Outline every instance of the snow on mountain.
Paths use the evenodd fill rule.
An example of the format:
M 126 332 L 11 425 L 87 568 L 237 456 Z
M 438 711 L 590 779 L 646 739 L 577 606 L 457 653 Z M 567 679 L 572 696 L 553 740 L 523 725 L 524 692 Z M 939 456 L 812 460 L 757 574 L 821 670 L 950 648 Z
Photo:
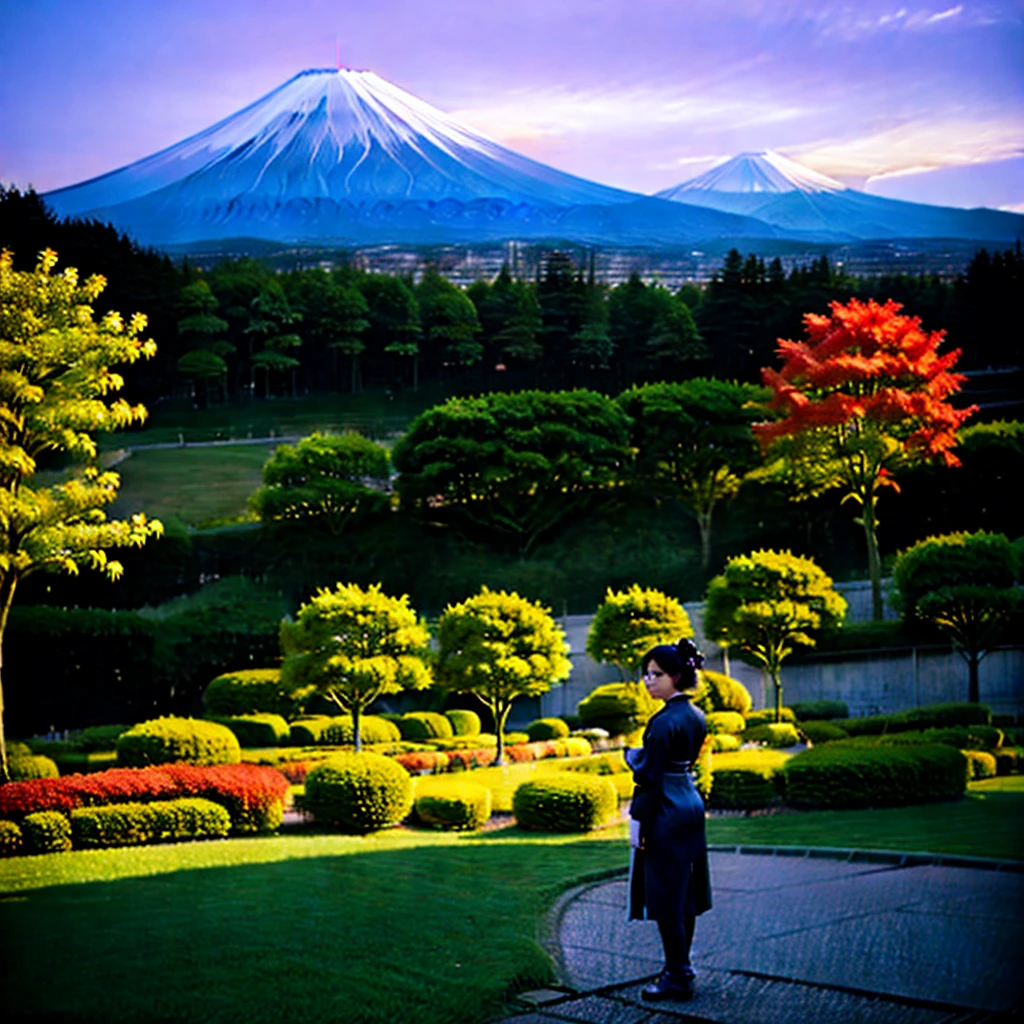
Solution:
M 784 236 L 826 243 L 843 243 L 869 239 L 920 238 L 968 239 L 1006 243 L 1024 236 L 1024 216 L 988 209 L 966 210 L 886 199 L 847 188 L 842 184 L 771 151 L 741 154 L 682 184 L 656 193 L 660 198 L 756 218 L 776 228 Z
M 686 201 L 690 193 L 695 191 L 714 192 L 772 194 L 799 192 L 807 194 L 838 192 L 846 190 L 841 183 L 814 171 L 773 151 L 769 150 L 757 153 L 743 153 L 712 168 L 704 174 L 675 187 L 657 193 L 658 197 Z
M 774 230 L 735 215 L 725 219 L 713 210 L 683 209 L 569 175 L 504 148 L 373 73 L 347 70 L 310 70 L 301 73 L 251 105 L 175 146 L 90 181 L 48 193 L 45 198 L 59 214 L 108 220 L 147 244 L 164 244 L 247 236 L 285 241 L 403 241 L 418 242 L 560 235 L 586 241 L 687 241 L 717 234 L 774 234 Z M 636 208 L 637 216 L 609 216 L 609 207 Z M 647 212 L 653 202 L 660 215 Z

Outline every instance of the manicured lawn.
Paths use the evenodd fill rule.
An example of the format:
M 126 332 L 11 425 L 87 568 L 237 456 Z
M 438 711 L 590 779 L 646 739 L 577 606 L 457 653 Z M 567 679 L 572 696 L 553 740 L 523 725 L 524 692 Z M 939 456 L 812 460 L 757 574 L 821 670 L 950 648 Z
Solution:
M 1007 859 L 1024 860 L 1024 776 L 1010 776 L 972 784 L 966 797 L 962 801 L 897 808 L 839 811 L 790 812 L 749 817 L 712 817 L 707 825 L 710 843 L 831 847 L 931 852 Z
M 550 966 L 536 939 L 540 920 L 556 895 L 573 884 L 624 868 L 627 858 L 624 823 L 587 836 L 536 836 L 511 828 L 469 836 L 401 829 L 363 838 L 287 831 L 280 836 L 161 847 L 82 852 L 0 861 L 0 951 L 7 966 L 1 997 L 5 1020 L 260 1022 L 293 1019 L 344 1022 L 474 1022 L 499 1015 L 509 994 L 550 980 Z M 713 817 L 709 822 L 710 841 L 922 850 L 1023 859 L 1024 777 L 977 783 L 962 802 L 878 811 L 788 813 L 749 817 Z M 542 762 L 488 770 L 493 785 L 556 767 Z

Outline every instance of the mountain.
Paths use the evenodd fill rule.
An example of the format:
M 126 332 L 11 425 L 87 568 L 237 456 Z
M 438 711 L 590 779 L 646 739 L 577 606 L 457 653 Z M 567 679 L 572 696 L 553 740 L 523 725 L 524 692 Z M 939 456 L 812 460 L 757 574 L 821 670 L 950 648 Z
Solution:
M 45 198 L 60 215 L 108 220 L 146 244 L 177 244 L 240 237 L 289 242 L 434 242 L 555 236 L 581 241 L 625 244 L 684 243 L 721 236 L 775 236 L 775 230 L 740 214 L 673 204 L 580 179 L 515 153 L 465 127 L 447 115 L 369 71 L 306 70 L 241 111 L 178 144 L 106 175 L 46 194 Z
M 771 151 L 741 154 L 689 181 L 656 194 L 658 198 L 756 218 L 776 228 L 782 235 L 827 243 L 843 243 L 866 240 L 946 238 L 1010 243 L 1024 236 L 1024 216 L 997 210 L 942 207 L 883 198 L 857 191 Z

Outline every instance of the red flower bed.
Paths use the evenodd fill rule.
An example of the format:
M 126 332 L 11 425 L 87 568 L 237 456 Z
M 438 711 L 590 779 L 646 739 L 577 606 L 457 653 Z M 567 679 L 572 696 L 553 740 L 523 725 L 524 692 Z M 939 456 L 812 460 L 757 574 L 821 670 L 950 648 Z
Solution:
M 0 787 L 0 819 L 20 821 L 25 815 L 39 811 L 56 810 L 68 814 L 73 808 L 129 802 L 147 802 L 189 796 L 205 797 L 225 806 L 231 815 L 234 831 L 249 832 L 272 828 L 279 824 L 288 782 L 281 773 L 271 767 L 242 764 L 202 767 L 183 764 L 171 764 L 138 769 L 120 768 L 86 775 L 76 774 L 60 778 L 8 783 Z

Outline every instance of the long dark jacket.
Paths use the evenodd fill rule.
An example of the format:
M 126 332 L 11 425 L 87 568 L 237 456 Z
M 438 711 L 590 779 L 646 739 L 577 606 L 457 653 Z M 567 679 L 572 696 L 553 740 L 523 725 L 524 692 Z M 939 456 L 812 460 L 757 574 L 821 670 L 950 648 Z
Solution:
M 702 913 L 711 907 L 703 801 L 695 788 L 691 770 L 706 736 L 705 716 L 684 696 L 673 698 L 651 718 L 645 730 L 642 749 L 627 751 L 626 758 L 633 771 L 635 787 L 630 816 L 639 822 L 644 849 L 632 851 L 629 917 L 679 921 L 685 916 Z

